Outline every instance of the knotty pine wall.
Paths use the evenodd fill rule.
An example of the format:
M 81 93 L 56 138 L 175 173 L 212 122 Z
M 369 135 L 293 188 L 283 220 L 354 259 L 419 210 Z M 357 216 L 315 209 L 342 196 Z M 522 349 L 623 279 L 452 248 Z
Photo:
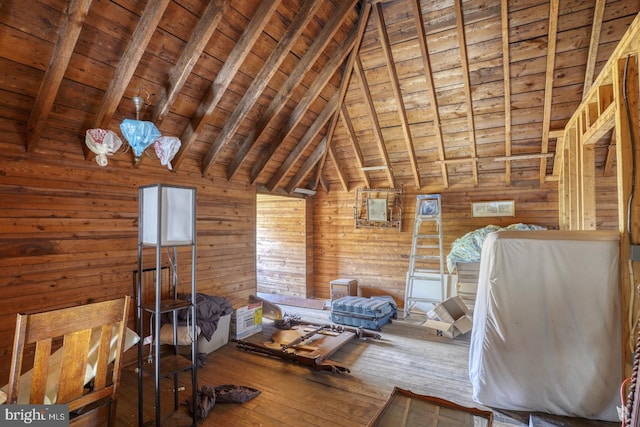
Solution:
M 313 286 L 307 287 L 307 272 L 313 267 L 313 248 L 307 249 L 307 236 L 313 236 L 313 232 L 307 233 L 308 224 L 307 217 L 307 201 L 303 199 L 288 197 L 258 194 L 256 212 L 257 291 L 267 293 L 300 297 L 313 297 Z
M 329 282 L 340 277 L 356 278 L 360 287 L 366 287 L 365 292 L 369 294 L 385 293 L 392 295 L 402 306 L 404 298 L 405 276 L 408 269 L 417 192 L 405 191 L 403 197 L 403 222 L 401 232 L 394 229 L 354 228 L 353 209 L 355 198 L 354 192 L 333 191 L 328 193 L 320 192 L 314 197 L 314 295 L 318 298 L 330 298 Z M 452 242 L 466 233 L 489 224 L 504 226 L 517 222 L 537 224 L 554 229 L 558 226 L 557 190 L 555 185 L 549 184 L 542 188 L 530 187 L 490 187 L 465 191 L 449 191 L 442 193 L 442 205 L 445 254 L 449 252 Z M 516 217 L 473 218 L 471 214 L 471 202 L 492 200 L 515 200 Z
M 44 309 L 82 304 L 133 294 L 133 273 L 137 265 L 138 186 L 158 182 L 197 187 L 197 291 L 209 294 L 227 296 L 236 305 L 243 303 L 255 290 L 255 187 L 228 182 L 225 177 L 202 177 L 195 164 L 185 172 L 171 173 L 154 159 L 145 159 L 138 170 L 132 166 L 130 154 L 122 154 L 110 160 L 108 167 L 102 168 L 83 158 L 79 142 L 74 153 L 47 151 L 26 154 L 19 144 L 14 145 L 0 139 L 0 189 L 0 328 L 0 383 L 7 383 L 16 312 L 40 311 Z M 190 285 L 190 267 L 179 254 L 179 276 L 183 284 Z M 144 267 L 154 267 L 153 257 L 148 257 L 150 263 Z M 130 327 L 134 328 L 132 311 Z
M 307 199 L 306 219 L 307 231 L 312 223 L 313 245 L 307 244 L 312 250 L 304 250 L 305 201 L 297 199 L 278 196 L 258 195 L 257 212 L 257 276 L 258 291 L 278 294 L 328 299 L 330 295 L 330 281 L 340 277 L 356 278 L 366 294 L 390 294 L 403 305 L 405 278 L 409 261 L 416 192 L 405 191 L 403 195 L 404 216 L 402 230 L 368 228 L 355 230 L 353 216 L 355 192 L 331 191 L 327 193 L 320 191 L 312 198 Z M 555 184 L 549 183 L 541 188 L 535 184 L 524 186 L 520 184 L 509 187 L 499 186 L 442 192 L 443 212 L 443 224 L 445 253 L 449 252 L 453 241 L 468 232 L 490 224 L 504 226 L 519 222 L 545 226 L 551 229 L 558 229 L 558 196 Z M 597 229 L 618 229 L 615 173 L 605 176 L 599 171 L 597 179 Z M 514 199 L 516 208 L 516 217 L 473 218 L 471 214 L 471 202 Z M 305 274 L 313 277 L 304 281 Z

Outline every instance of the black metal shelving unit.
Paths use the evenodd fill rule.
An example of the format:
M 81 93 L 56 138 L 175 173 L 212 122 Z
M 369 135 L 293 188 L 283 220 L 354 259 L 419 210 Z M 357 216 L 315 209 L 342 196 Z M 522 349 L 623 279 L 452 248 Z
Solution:
M 195 303 L 196 289 L 196 192 L 195 188 L 158 184 L 139 187 L 139 209 L 138 272 L 145 272 L 145 257 L 149 257 L 153 252 L 155 268 L 155 297 L 148 301 L 144 300 L 142 273 L 137 275 L 137 308 L 138 332 L 143 336 L 143 316 L 145 312 L 150 314 L 152 319 L 150 330 L 153 341 L 153 353 L 148 360 L 144 356 L 144 339 L 138 345 L 138 402 L 139 426 L 144 425 L 144 385 L 143 381 L 145 372 L 154 378 L 155 406 L 155 425 L 160 427 L 162 420 L 162 411 L 160 382 L 163 377 L 174 377 L 174 411 L 179 407 L 179 394 L 178 377 L 180 373 L 191 372 L 191 402 L 197 402 L 197 372 L 196 313 Z M 191 299 L 178 299 L 178 248 L 191 248 L 179 251 L 181 255 L 189 254 L 191 266 L 190 291 Z M 178 313 L 182 310 L 189 310 L 190 321 L 189 326 L 192 339 L 190 356 L 184 356 L 178 353 Z M 172 316 L 174 350 L 172 354 L 162 354 L 161 349 L 160 331 L 162 315 Z M 170 296 L 163 295 L 162 270 L 164 264 L 168 263 L 171 270 Z M 169 261 L 163 261 L 163 253 L 166 249 Z M 196 414 L 193 410 L 193 426 L 197 424 Z

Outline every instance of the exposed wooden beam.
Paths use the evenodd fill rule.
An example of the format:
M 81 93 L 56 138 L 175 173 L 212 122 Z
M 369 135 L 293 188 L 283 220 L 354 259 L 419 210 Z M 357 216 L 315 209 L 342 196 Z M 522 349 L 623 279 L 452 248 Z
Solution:
M 77 42 L 83 24 L 93 0 L 71 0 L 69 5 L 48 65 L 38 91 L 27 125 L 27 132 L 26 145 L 27 151 L 31 152 L 37 147 L 52 108 L 61 83 Z
M 94 121 L 94 128 L 107 128 L 117 107 L 121 100 L 149 42 L 155 31 L 170 1 L 171 0 L 159 0 L 155 1 L 148 1 L 134 32 L 123 54 L 113 77 L 106 91 L 102 102 Z
M 611 138 L 609 142 L 604 166 L 603 171 L 603 176 L 611 176 L 613 172 L 613 167 L 616 156 L 616 132 L 612 132 Z
M 338 119 L 342 116 L 342 108 L 344 105 L 344 98 L 350 83 L 353 72 L 355 60 L 358 54 L 370 15 L 372 7 L 367 1 L 361 9 L 356 31 L 356 40 L 354 46 L 349 55 L 349 58 L 344 68 L 340 91 L 341 93 L 339 101 L 340 106 L 340 112 L 334 116 L 330 125 L 327 143 L 327 151 L 330 149 L 333 150 L 333 138 Z M 315 179 L 315 185 L 316 187 L 322 178 L 322 174 L 326 164 L 327 152 L 320 162 Z M 341 171 L 340 164 L 334 156 L 334 166 Z M 355 133 L 351 133 L 352 141 L 355 141 Z M 368 177 L 364 179 L 368 183 Z M 335 153 L 335 150 L 331 152 Z
M 284 141 L 298 124 L 312 104 L 317 98 L 322 90 L 329 81 L 335 71 L 332 67 L 325 67 L 322 73 L 309 89 L 306 95 L 296 107 L 289 118 L 286 124 L 272 140 L 266 150 L 259 158 L 253 166 L 251 172 L 251 183 L 255 184 L 269 163 Z
M 434 163 L 440 164 L 444 163 L 449 164 L 474 163 L 481 161 L 486 161 L 497 162 L 506 161 L 508 162 L 522 160 L 528 160 L 553 157 L 555 155 L 552 153 L 533 153 L 529 154 L 513 154 L 509 156 L 502 156 L 480 157 L 473 158 L 469 157 L 457 158 L 452 158 L 444 160 L 438 160 Z
M 477 157 L 474 116 L 473 109 L 473 103 L 471 91 L 469 65 L 466 47 L 466 41 L 465 30 L 461 0 L 454 0 L 460 54 L 461 58 L 462 74 L 464 86 L 465 100 L 468 131 L 469 132 L 471 157 Z M 474 164 L 472 169 L 474 185 L 478 186 L 478 176 L 477 165 Z
M 181 90 L 204 49 L 209 42 L 220 22 L 227 8 L 229 0 L 212 0 L 208 5 L 198 23 L 180 57 L 173 67 L 168 77 L 167 82 L 159 97 L 152 116 L 152 120 L 158 127 L 168 113 L 171 106 Z
M 370 188 L 371 184 L 370 180 L 363 168 L 364 166 L 364 161 L 362 153 L 358 144 L 354 129 L 348 112 L 345 105 L 342 103 L 340 110 L 340 116 L 347 131 L 348 138 L 351 143 L 353 149 L 356 157 L 355 158 L 358 168 L 358 169 L 362 171 L 362 177 L 366 188 Z
M 552 153 L 533 153 L 531 154 L 513 154 L 510 156 L 503 156 L 489 157 L 478 159 L 481 160 L 504 161 L 530 160 L 533 159 L 551 158 L 555 155 Z
M 640 162 L 640 147 L 633 139 L 637 138 L 639 100 L 638 63 L 636 55 L 630 55 L 624 58 L 618 56 L 609 58 L 614 60 L 612 69 L 606 68 L 613 80 L 615 101 L 617 105 L 615 123 L 617 154 L 616 163 L 618 199 L 618 212 L 620 237 L 621 280 L 622 332 L 624 353 L 623 358 L 625 368 L 624 377 L 630 376 L 632 356 L 636 343 L 636 329 L 638 325 L 638 301 L 634 296 L 638 283 L 631 279 L 639 276 L 640 263 L 631 261 L 630 252 L 630 244 L 640 244 L 640 198 L 632 197 L 634 188 L 640 186 L 640 174 L 633 172 L 635 163 Z M 638 15 L 623 39 L 632 34 L 631 38 L 637 44 L 640 32 L 640 15 Z M 625 91 L 628 95 L 625 103 Z M 627 101 L 629 110 L 625 110 Z M 613 54 L 619 52 L 617 47 Z
M 558 129 L 554 130 L 550 130 L 549 133 L 549 138 L 557 138 L 564 137 L 565 131 L 565 129 Z
M 376 142 L 383 164 L 387 166 L 387 177 L 389 182 L 390 188 L 395 188 L 395 179 L 390 166 L 390 160 L 384 143 L 384 139 L 381 130 L 376 111 L 375 111 L 373 99 L 369 90 L 369 86 L 366 77 L 360 58 L 356 58 L 355 65 L 355 71 L 358 77 L 361 92 L 364 99 L 364 103 L 368 111 L 372 126 L 372 130 L 375 142 Z
M 190 147 L 195 141 L 200 131 L 207 123 L 244 60 L 249 54 L 252 47 L 268 23 L 271 16 L 283 0 L 263 0 L 255 14 L 249 23 L 212 83 L 207 89 L 205 94 L 190 122 L 182 133 L 181 140 L 182 145 L 172 161 L 173 169 L 177 169 L 184 159 Z
M 547 177 L 548 181 L 550 179 L 557 181 L 560 179 L 562 167 L 564 163 L 565 145 L 565 138 L 564 132 L 558 136 L 554 136 L 556 139 L 556 143 L 554 161 L 553 173 L 552 177 Z
M 377 18 L 377 25 L 380 41 L 385 58 L 386 65 L 389 75 L 391 86 L 394 94 L 407 151 L 416 188 L 421 188 L 421 183 L 418 164 L 416 158 L 413 139 L 405 106 L 397 72 L 388 34 L 381 4 L 377 3 L 375 6 L 375 15 Z
M 545 75 L 545 86 L 543 110 L 542 136 L 541 153 L 548 153 L 549 133 L 549 129 L 551 118 L 552 97 L 554 76 L 556 49 L 556 39 L 558 23 L 559 0 L 551 0 L 550 4 L 549 19 L 548 41 L 547 46 L 547 59 Z M 540 161 L 540 181 L 542 184 L 545 180 L 547 160 L 544 156 Z
M 606 0 L 596 0 L 594 11 L 591 34 L 587 61 L 583 89 L 583 99 L 585 99 L 586 95 L 589 91 L 594 79 L 595 67 L 602 26 Z
M 446 159 L 441 123 L 432 70 L 426 38 L 425 27 L 421 7 L 420 0 L 411 0 L 417 33 L 417 37 L 421 53 L 427 84 L 427 88 L 433 120 L 434 129 L 439 157 L 440 161 Z M 441 163 L 441 168 L 443 187 L 448 189 L 449 185 L 447 167 L 445 163 Z
M 596 190 L 595 167 L 595 146 L 591 144 L 584 144 L 583 141 L 580 145 L 580 163 L 581 177 L 580 181 L 581 187 L 580 191 L 582 195 L 581 200 L 581 221 L 580 230 L 596 230 Z
M 339 92 L 336 92 L 323 109 L 316 119 L 308 129 L 303 137 L 297 143 L 278 170 L 270 180 L 266 187 L 271 190 L 279 185 L 308 147 L 313 141 L 336 111 L 338 106 Z
M 324 160 L 328 156 L 333 163 L 336 168 L 338 177 L 342 186 L 344 192 L 348 192 L 349 190 L 348 182 L 340 166 L 334 144 L 330 144 L 326 149 L 325 156 L 320 160 Z
M 510 62 L 509 35 L 509 25 L 508 0 L 501 0 L 501 23 L 502 45 L 503 75 L 504 97 L 505 133 L 505 156 L 511 156 L 511 91 Z M 505 182 L 507 186 L 511 185 L 511 165 L 510 161 L 505 161 Z
M 618 200 L 626 202 L 618 203 L 618 216 L 620 236 L 620 258 L 625 261 L 620 263 L 621 291 L 621 329 L 623 340 L 623 362 L 624 370 L 621 377 L 628 377 L 631 373 L 633 352 L 636 344 L 635 335 L 639 311 L 638 300 L 634 296 L 636 285 L 631 278 L 640 276 L 640 263 L 630 260 L 630 243 L 638 244 L 640 240 L 640 217 L 636 214 L 629 216 L 629 212 L 640 212 L 640 198 L 634 198 L 631 206 L 626 201 L 631 201 L 630 197 L 632 185 L 640 186 L 640 175 L 636 174 L 635 183 L 632 172 L 634 159 L 640 162 L 640 147 L 632 143 L 630 127 L 637 128 L 638 120 L 638 69 L 637 58 L 640 36 L 640 15 L 637 15 L 612 53 L 581 104 L 574 112 L 565 129 L 568 141 L 564 141 L 568 151 L 562 173 L 563 177 L 574 174 L 570 166 L 570 159 L 578 150 L 574 145 L 572 135 L 579 126 L 582 117 L 588 117 L 594 99 L 598 99 L 604 108 L 610 100 L 615 103 L 615 135 L 617 184 Z M 560 218 L 566 222 L 573 213 L 573 204 L 566 201 L 560 205 Z M 625 81 L 624 77 L 627 59 L 629 67 L 627 74 L 627 93 L 631 95 L 629 101 L 631 117 L 627 117 L 624 95 Z M 571 193 L 564 184 L 560 196 L 567 198 Z M 613 91 L 608 88 L 613 81 Z M 579 193 L 579 188 L 575 187 L 575 193 Z
M 448 164 L 446 165 L 455 164 L 470 163 L 474 163 L 480 159 L 476 158 L 465 157 L 463 158 L 453 158 L 442 160 L 438 160 L 434 162 L 437 164 Z
M 257 142 L 262 136 L 264 132 L 283 109 L 306 74 L 329 44 L 333 37 L 356 4 L 358 0 L 351 0 L 343 2 L 320 32 L 309 49 L 298 63 L 249 134 L 240 145 L 238 151 L 228 166 L 227 171 L 227 178 L 231 180 L 243 163 L 248 153 L 255 147 Z M 345 41 L 333 54 L 325 66 L 331 72 L 323 73 L 330 77 L 344 60 L 353 47 L 356 39 L 355 27 Z
M 285 191 L 290 194 L 295 190 L 310 171 L 322 158 L 327 148 L 327 137 L 325 136 L 316 147 L 311 154 L 305 161 L 294 176 L 285 187 Z M 342 174 L 339 174 L 340 180 L 344 188 L 347 185 Z
M 302 7 L 271 53 L 225 124 L 218 134 L 202 161 L 202 171 L 205 175 L 215 162 L 219 154 L 232 138 L 239 127 L 275 74 L 297 40 L 309 23 L 322 3 L 322 0 L 310 0 L 303 3 Z
M 581 142 L 584 145 L 589 145 L 597 143 L 599 139 L 612 129 L 615 124 L 615 116 L 616 104 L 612 102 L 607 108 L 591 125 L 583 134 Z
M 268 147 L 265 153 L 260 156 L 258 160 L 253 166 L 251 170 L 251 183 L 255 184 L 283 142 L 302 119 L 304 115 L 316 99 L 335 73 L 333 67 L 326 66 L 321 73 L 308 90 L 306 95 L 296 107 L 285 125 L 271 142 Z M 356 55 L 355 47 L 359 46 L 364 29 L 364 25 L 360 22 L 355 44 L 349 56 L 345 70 L 346 76 L 351 74 L 347 71 L 352 68 L 353 59 Z M 364 10 L 361 18 L 371 10 L 368 4 Z M 341 99 L 345 96 L 341 93 Z

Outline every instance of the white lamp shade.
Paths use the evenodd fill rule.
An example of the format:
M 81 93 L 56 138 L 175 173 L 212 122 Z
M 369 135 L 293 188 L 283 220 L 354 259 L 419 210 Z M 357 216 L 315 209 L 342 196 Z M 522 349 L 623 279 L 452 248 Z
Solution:
M 195 189 L 191 188 L 167 186 L 163 185 L 140 187 L 140 196 L 141 200 L 140 207 L 140 227 L 142 227 L 142 243 L 151 245 L 172 246 L 189 245 L 195 242 L 194 212 L 195 206 Z

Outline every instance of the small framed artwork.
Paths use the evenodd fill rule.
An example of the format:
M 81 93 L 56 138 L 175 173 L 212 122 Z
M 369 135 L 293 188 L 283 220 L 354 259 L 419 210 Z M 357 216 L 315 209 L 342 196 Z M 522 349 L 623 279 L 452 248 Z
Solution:
M 438 203 L 438 199 L 426 199 L 421 201 L 420 210 L 420 216 L 433 216 L 439 214 Z
M 509 201 L 502 201 L 480 202 L 472 203 L 472 217 L 491 217 L 508 216 L 515 217 L 515 202 L 511 200 Z
M 371 198 L 367 200 L 367 213 L 369 221 L 387 221 L 387 200 L 382 198 Z

